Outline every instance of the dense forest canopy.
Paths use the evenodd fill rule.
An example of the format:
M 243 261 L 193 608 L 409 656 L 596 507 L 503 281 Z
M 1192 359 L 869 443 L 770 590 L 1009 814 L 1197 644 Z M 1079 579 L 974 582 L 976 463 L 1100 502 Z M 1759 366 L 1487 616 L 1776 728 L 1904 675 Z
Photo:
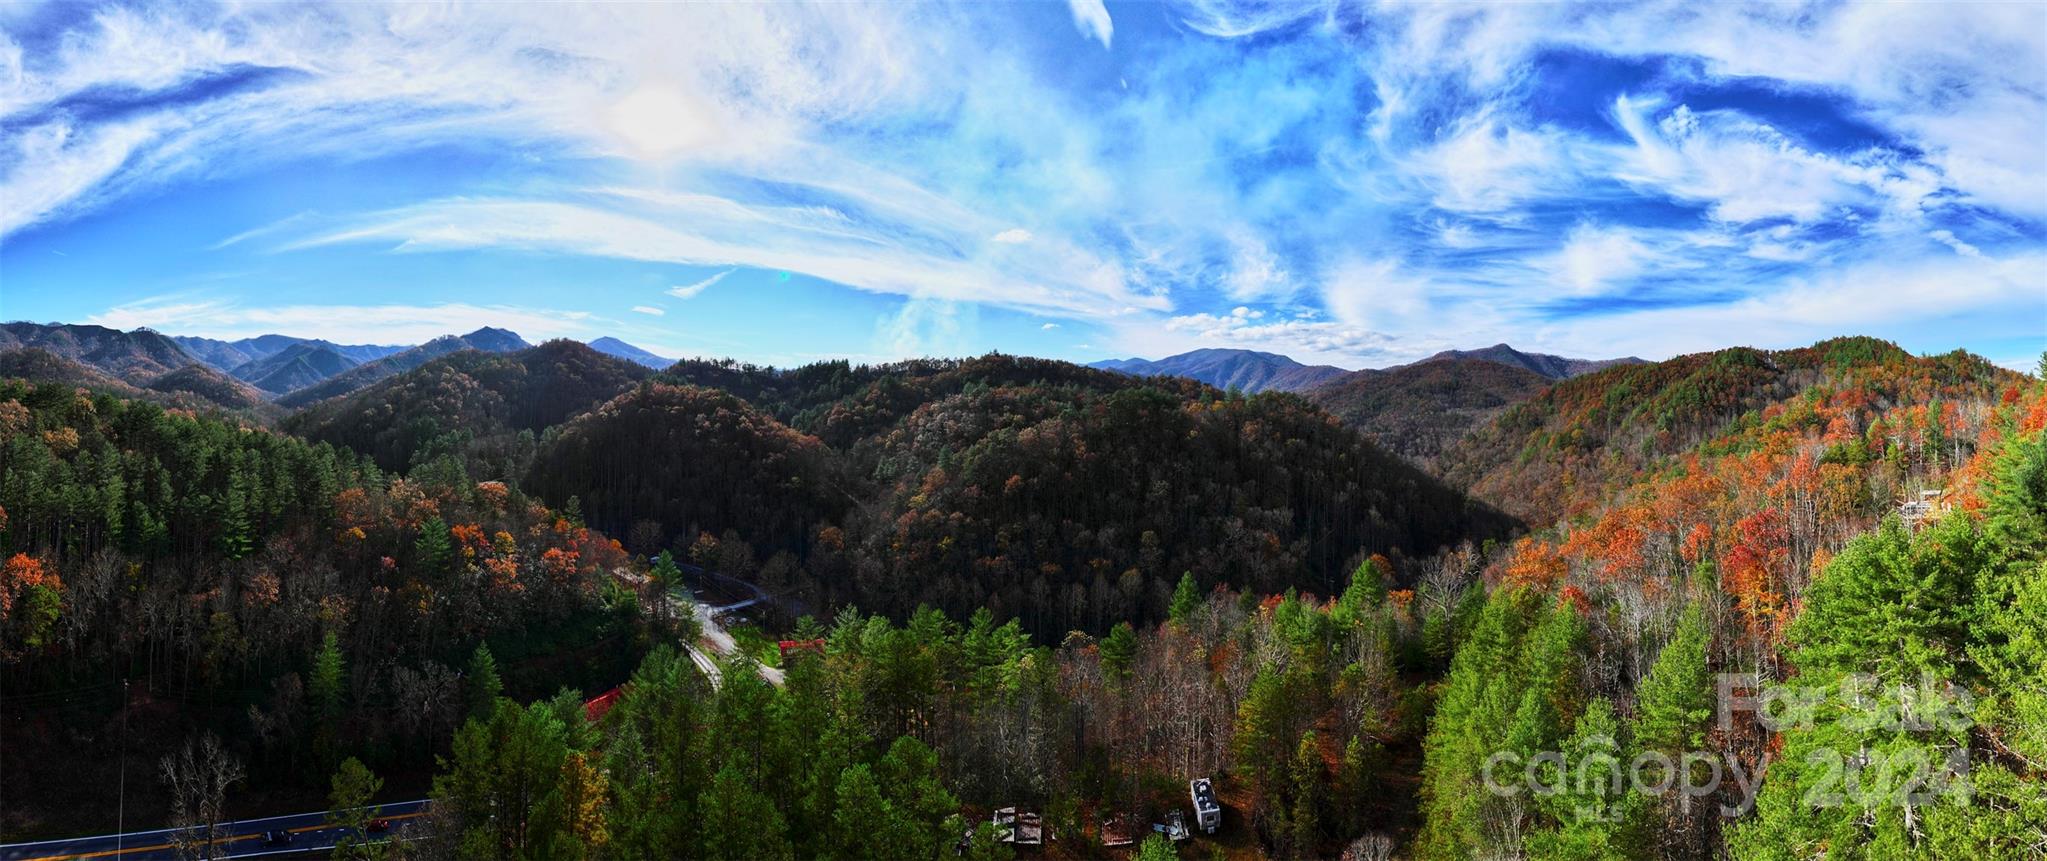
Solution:
M 1298 398 L 1284 395 L 1233 396 L 1187 381 L 1146 381 L 1056 362 L 995 355 L 958 362 L 918 362 L 880 369 L 827 365 L 783 373 L 696 362 L 681 363 L 660 376 L 732 385 L 736 392 L 693 386 L 642 386 L 575 420 L 544 441 L 526 485 L 559 506 L 574 497 L 587 518 L 646 553 L 668 545 L 685 554 L 701 533 L 748 544 L 747 557 L 776 562 L 764 583 L 826 605 L 853 603 L 901 615 L 925 603 L 961 616 L 986 606 L 1047 638 L 1075 628 L 1100 632 L 1116 621 L 1160 619 L 1173 583 L 1190 571 L 1199 582 L 1275 592 L 1294 585 L 1326 593 L 1341 587 L 1339 573 L 1371 551 L 1424 556 L 1461 541 L 1506 537 L 1510 522 L 1370 444 Z
M 0 823 L 8 838 L 104 829 L 105 788 L 126 774 L 130 821 L 169 822 L 192 853 L 221 811 L 343 809 L 401 796 L 434 798 L 400 843 L 352 840 L 337 853 L 479 858 L 1011 857 L 988 812 L 1013 805 L 1042 814 L 1058 857 L 1173 857 L 1169 841 L 1106 848 L 1111 821 L 1153 822 L 1185 804 L 1189 776 L 1216 778 L 1225 827 L 1177 851 L 1238 857 L 2047 858 L 2047 593 L 2047 384 L 1960 353 L 1923 359 L 1870 339 L 1838 339 L 1797 351 L 1734 350 L 1595 371 L 1559 382 L 1479 423 L 1436 462 L 1527 527 L 1382 449 L 1298 395 L 1230 395 L 1190 381 L 1121 375 L 1016 356 L 778 370 L 691 359 L 656 373 L 563 341 L 507 352 L 457 351 L 283 419 L 148 392 L 49 352 L 10 351 L 7 367 L 48 380 L 0 382 L 0 735 L 8 750 Z M 758 586 L 768 599 L 709 674 L 684 567 Z M 1745 696 L 1813 694 L 1828 706 L 1785 724 L 1728 705 L 1725 677 Z M 1563 779 L 1644 756 L 1685 763 L 1662 785 Z M 1502 792 L 1489 768 L 1505 755 L 1550 791 Z M 1869 706 L 1925 710 L 1942 721 L 1862 720 Z M 1747 775 L 1688 792 L 1705 773 Z M 1869 699 L 1825 700 L 1855 683 Z

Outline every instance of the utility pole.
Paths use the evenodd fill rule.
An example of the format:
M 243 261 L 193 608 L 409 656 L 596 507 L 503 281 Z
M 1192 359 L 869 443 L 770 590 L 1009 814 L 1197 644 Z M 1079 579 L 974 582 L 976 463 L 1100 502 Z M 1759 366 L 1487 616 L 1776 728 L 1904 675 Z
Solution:
M 127 718 L 129 707 L 129 679 L 123 678 L 122 683 L 123 700 L 121 720 L 120 761 L 120 773 L 118 783 L 117 822 L 117 835 L 116 858 L 121 854 L 125 831 L 125 787 L 127 727 Z

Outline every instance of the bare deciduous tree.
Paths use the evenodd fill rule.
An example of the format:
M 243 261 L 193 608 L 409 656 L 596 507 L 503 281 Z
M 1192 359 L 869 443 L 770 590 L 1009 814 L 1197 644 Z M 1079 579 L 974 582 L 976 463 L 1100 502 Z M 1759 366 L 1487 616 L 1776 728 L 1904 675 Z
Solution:
M 225 858 L 220 822 L 224 817 L 224 803 L 227 789 L 245 777 L 245 765 L 225 750 L 217 737 L 208 733 L 195 744 L 189 739 L 180 753 L 166 756 L 160 761 L 161 777 L 170 789 L 172 799 L 171 840 L 179 856 L 185 858 Z

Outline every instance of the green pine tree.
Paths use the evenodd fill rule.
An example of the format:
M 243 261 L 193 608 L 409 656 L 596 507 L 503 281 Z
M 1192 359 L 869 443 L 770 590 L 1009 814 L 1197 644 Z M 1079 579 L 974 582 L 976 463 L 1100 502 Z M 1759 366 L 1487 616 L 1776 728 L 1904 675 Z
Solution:
M 1169 606 L 1169 617 L 1172 622 L 1185 626 L 1201 606 L 1202 600 L 1198 584 L 1191 571 L 1184 572 L 1173 592 Z
M 486 644 L 480 642 L 471 657 L 463 677 L 464 698 L 469 716 L 478 717 L 490 714 L 495 708 L 503 687 L 494 657 Z

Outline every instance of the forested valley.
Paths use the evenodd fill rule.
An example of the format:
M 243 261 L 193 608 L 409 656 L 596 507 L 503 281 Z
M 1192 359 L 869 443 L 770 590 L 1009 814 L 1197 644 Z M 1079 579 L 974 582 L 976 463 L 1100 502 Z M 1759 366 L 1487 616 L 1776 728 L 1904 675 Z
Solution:
M 1314 858 L 2042 858 L 2047 846 L 2047 383 L 1961 353 L 1921 358 L 1874 339 L 1838 339 L 1795 351 L 1732 350 L 1599 370 L 1547 386 L 1426 453 L 1432 474 L 1293 394 L 1249 395 L 1014 356 L 782 370 L 694 359 L 654 372 L 564 341 L 503 353 L 456 352 L 286 415 L 154 398 L 45 354 L 0 388 L 0 841 L 110 830 L 117 784 L 127 822 L 177 827 L 178 850 L 199 856 L 219 819 L 430 797 L 397 839 L 345 841 L 342 857 L 499 858 L 1147 857 Z M 713 575 L 760 589 L 735 650 L 704 665 L 699 610 L 679 589 Z M 1215 779 L 1224 824 L 1187 841 L 1118 839 L 1184 809 L 1195 777 Z M 1726 710 L 1731 677 L 1742 695 L 1855 688 L 1794 721 Z M 1655 791 L 1566 776 L 1647 758 L 1679 763 Z M 1039 813 L 1050 842 L 1014 846 L 989 821 L 1001 807 Z M 1502 754 L 1535 784 L 1494 790 Z M 1871 721 L 1869 709 L 1921 716 L 1954 702 L 1945 720 Z M 1751 777 L 1687 791 L 1708 767 Z

